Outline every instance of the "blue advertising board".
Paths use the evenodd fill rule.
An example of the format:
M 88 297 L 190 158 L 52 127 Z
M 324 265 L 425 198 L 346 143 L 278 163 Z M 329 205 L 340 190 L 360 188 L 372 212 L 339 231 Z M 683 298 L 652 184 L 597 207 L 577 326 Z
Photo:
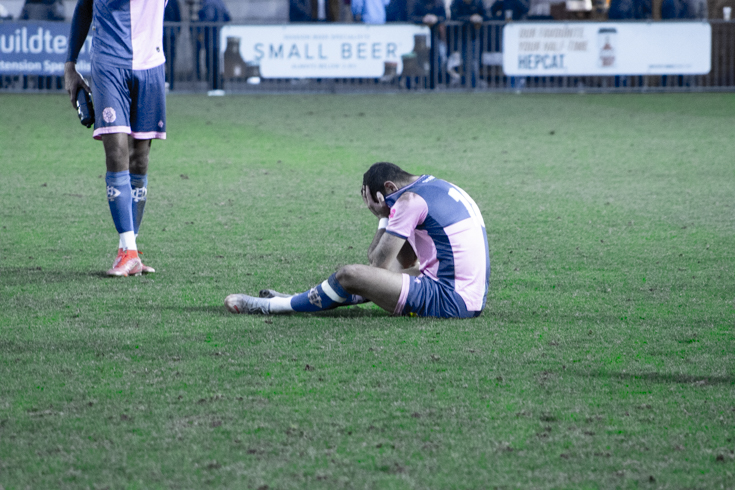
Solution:
M 33 21 L 21 22 L 0 22 L 0 74 L 9 75 L 15 75 L 19 74 L 28 75 L 63 76 L 70 29 L 70 24 L 63 22 Z M 77 62 L 77 70 L 83 74 L 88 74 L 91 70 L 91 61 L 90 56 L 92 37 L 86 39 Z

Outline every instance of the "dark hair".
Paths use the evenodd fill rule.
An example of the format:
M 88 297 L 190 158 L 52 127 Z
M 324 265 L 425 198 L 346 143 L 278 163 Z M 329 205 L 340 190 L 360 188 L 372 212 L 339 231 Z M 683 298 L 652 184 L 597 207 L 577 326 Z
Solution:
M 399 185 L 409 181 L 413 175 L 405 171 L 393 163 L 385 162 L 379 162 L 372 165 L 363 176 L 363 185 L 367 186 L 374 200 L 378 201 L 376 193 L 379 192 L 385 197 L 387 193 L 384 186 L 385 181 L 391 181 Z

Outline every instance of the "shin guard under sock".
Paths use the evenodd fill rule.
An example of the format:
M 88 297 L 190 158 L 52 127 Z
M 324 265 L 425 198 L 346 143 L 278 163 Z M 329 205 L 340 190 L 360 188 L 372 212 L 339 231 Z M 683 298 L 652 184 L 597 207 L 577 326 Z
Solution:
M 295 295 L 291 299 L 291 306 L 294 311 L 299 312 L 310 312 L 323 311 L 350 304 L 355 304 L 355 296 L 348 293 L 337 281 L 335 273 L 330 276 L 328 280 L 305 292 Z
M 116 228 L 119 233 L 133 232 L 132 196 L 129 171 L 125 170 L 120 172 L 107 172 L 106 176 L 107 192 L 107 196 L 112 217 Z
M 143 174 L 134 174 L 130 173 L 130 181 L 132 200 L 132 213 L 134 230 L 133 230 L 136 235 L 138 234 L 144 211 L 147 198 L 147 175 Z

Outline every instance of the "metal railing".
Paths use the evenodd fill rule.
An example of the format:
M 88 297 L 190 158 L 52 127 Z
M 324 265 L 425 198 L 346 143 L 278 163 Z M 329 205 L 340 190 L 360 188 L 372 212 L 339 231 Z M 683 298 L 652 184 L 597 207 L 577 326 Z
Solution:
M 417 43 L 413 54 L 403 59 L 404 69 L 400 75 L 387 71 L 381 78 L 259 79 L 257 86 L 247 81 L 254 75 L 246 69 L 235 77 L 227 67 L 227 59 L 217 54 L 221 52 L 219 31 L 224 25 L 217 23 L 164 23 L 164 48 L 166 56 L 166 79 L 172 92 L 203 92 L 220 89 L 230 93 L 307 92 L 377 92 L 451 90 L 553 92 L 735 91 L 735 22 L 712 20 L 711 72 L 705 75 L 565 76 L 507 76 L 502 69 L 502 36 L 503 22 L 485 22 L 477 29 L 459 22 L 445 22 L 445 29 L 433 29 L 431 43 Z M 63 78 L 58 76 L 0 75 L 0 91 L 63 91 Z

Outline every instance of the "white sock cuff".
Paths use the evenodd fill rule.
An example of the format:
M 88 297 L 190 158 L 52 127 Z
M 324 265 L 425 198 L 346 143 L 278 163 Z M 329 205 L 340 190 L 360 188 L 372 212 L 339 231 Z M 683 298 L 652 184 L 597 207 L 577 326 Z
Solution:
M 270 311 L 273 313 L 284 313 L 293 312 L 294 310 L 291 306 L 291 297 L 275 297 L 269 299 L 270 305 Z
M 135 234 L 132 230 L 128 232 L 120 233 L 120 248 L 137 251 L 137 247 L 135 238 Z
M 329 284 L 327 279 L 321 285 L 323 290 L 328 297 L 333 301 L 341 303 L 345 302 L 346 298 L 339 296 L 333 288 Z

